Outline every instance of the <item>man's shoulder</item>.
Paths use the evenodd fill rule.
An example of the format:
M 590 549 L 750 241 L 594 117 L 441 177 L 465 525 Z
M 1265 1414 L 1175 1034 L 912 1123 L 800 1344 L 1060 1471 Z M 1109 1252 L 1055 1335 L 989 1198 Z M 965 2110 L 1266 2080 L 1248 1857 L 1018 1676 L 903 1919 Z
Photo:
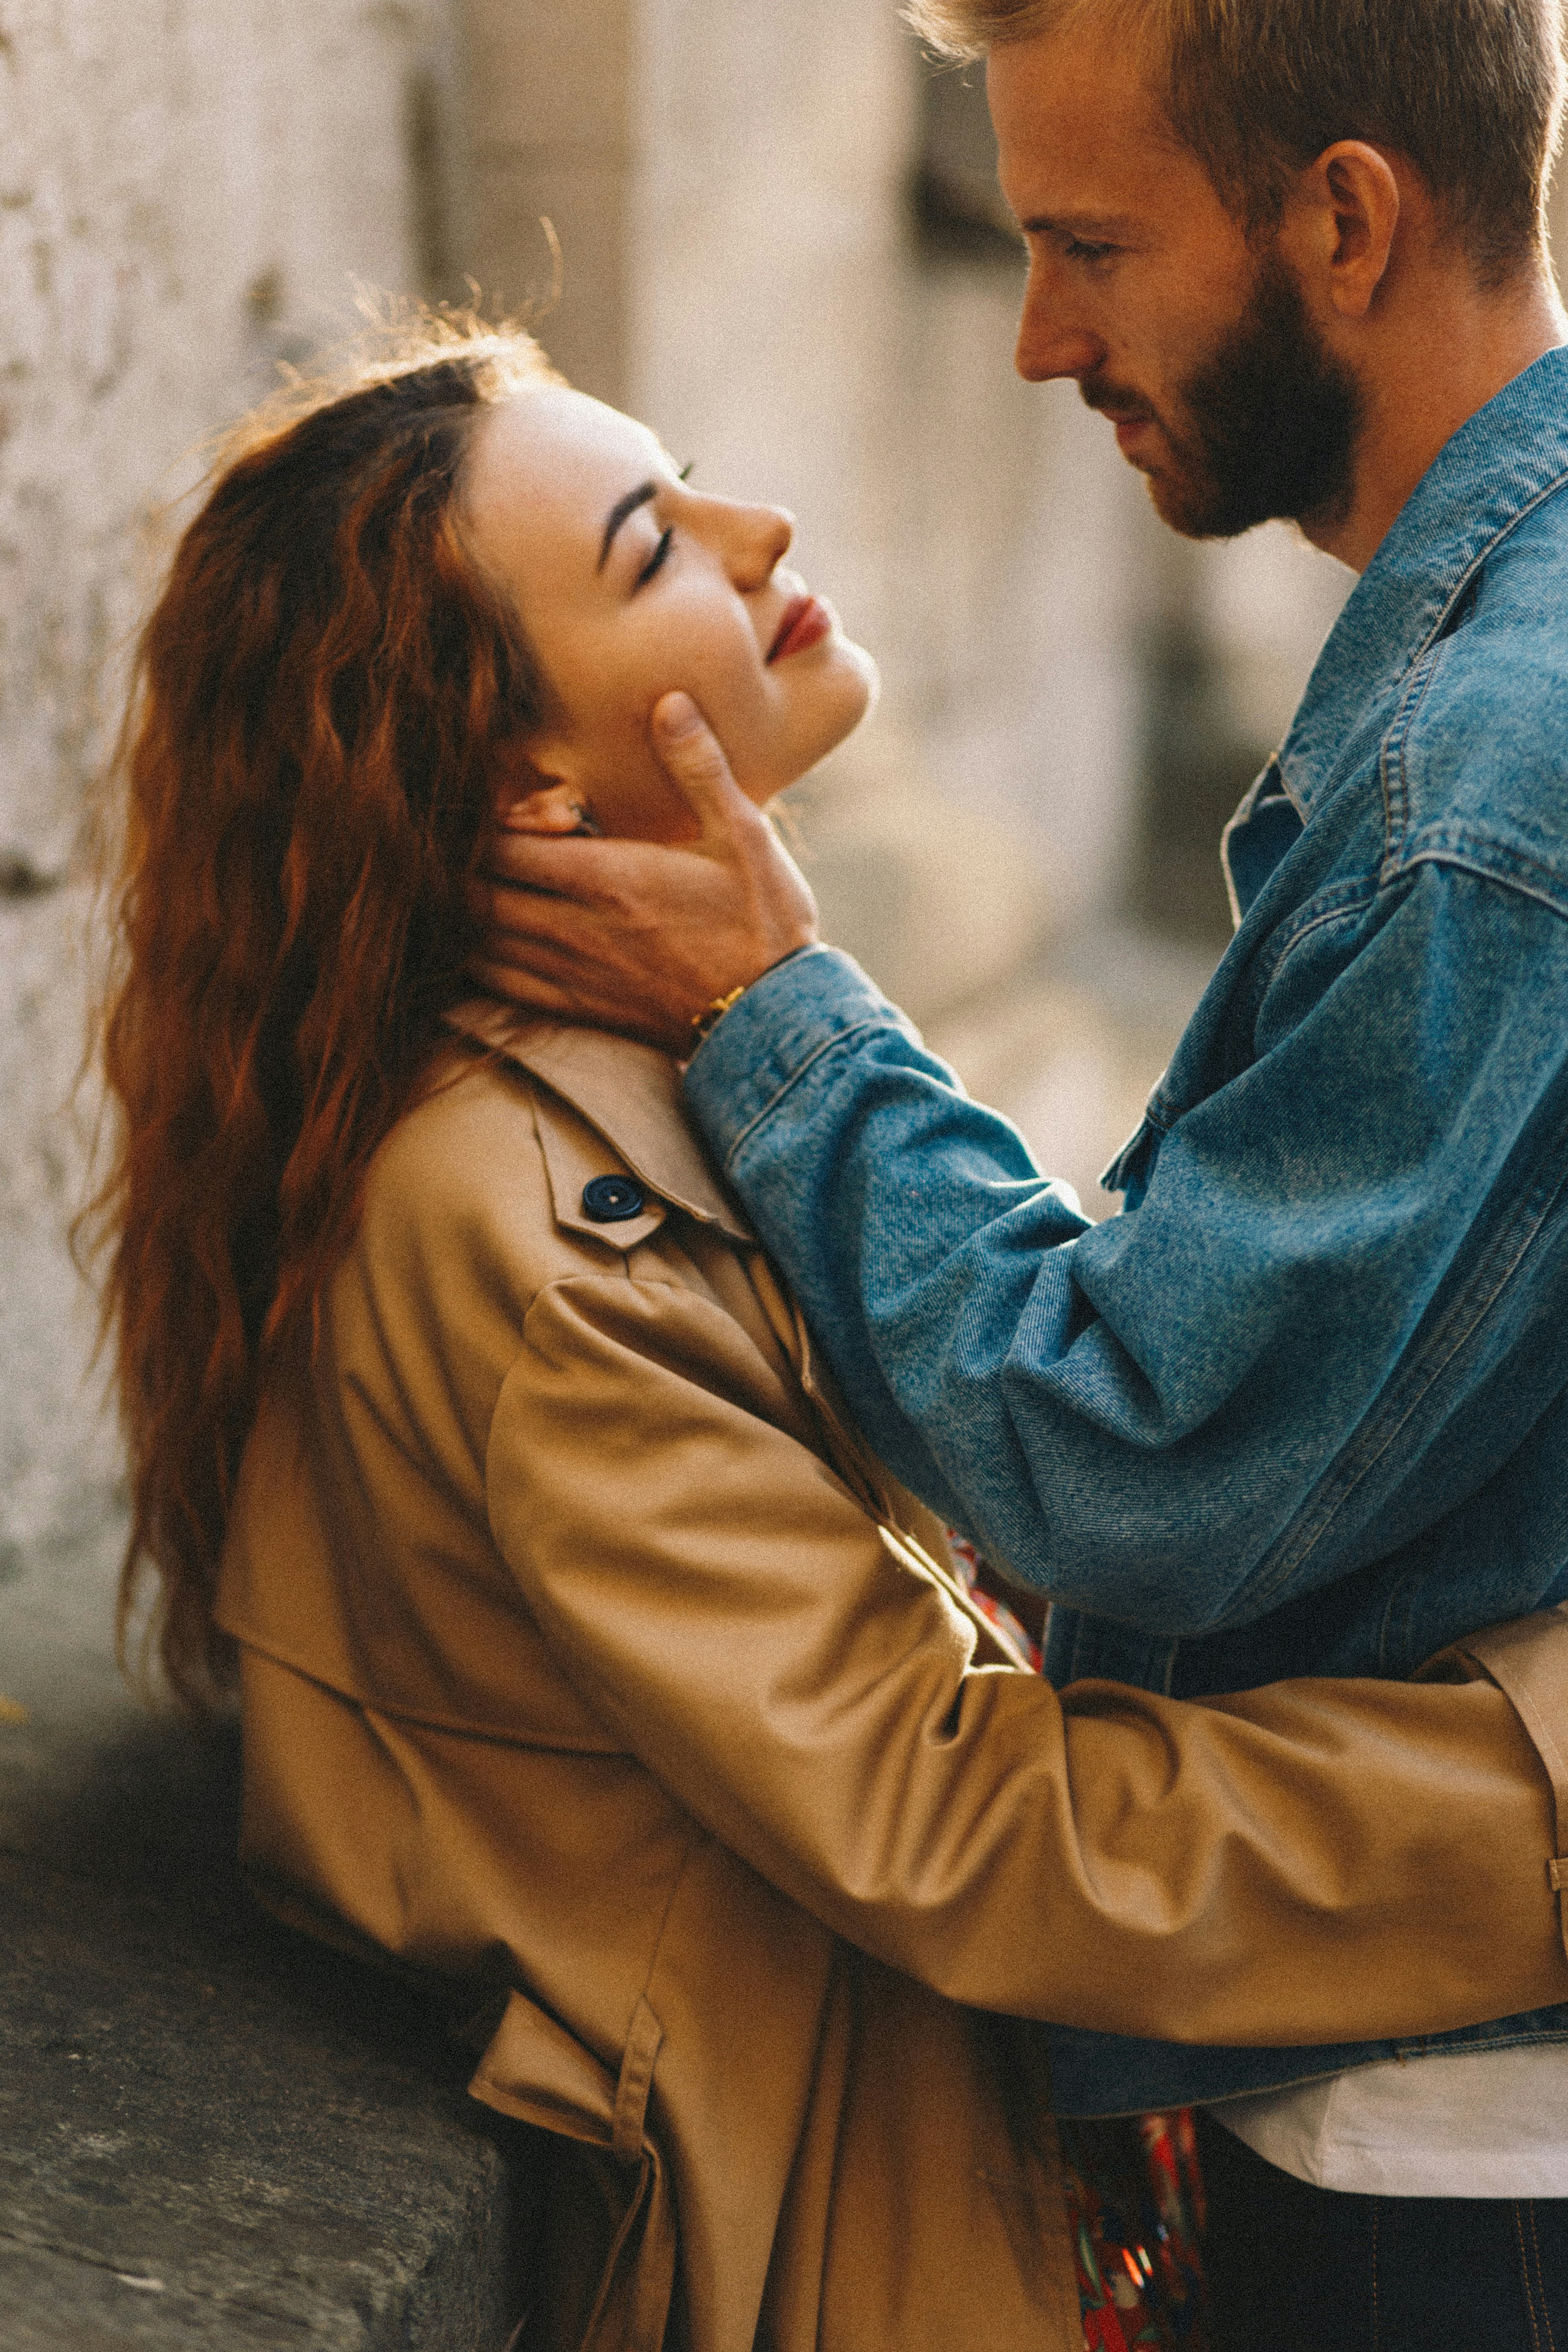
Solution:
M 1496 548 L 1472 581 L 1448 634 L 1436 645 L 1406 718 L 1386 743 L 1383 763 L 1389 829 L 1388 857 L 1394 866 L 1445 857 L 1538 895 L 1568 914 L 1568 498 L 1550 499 Z

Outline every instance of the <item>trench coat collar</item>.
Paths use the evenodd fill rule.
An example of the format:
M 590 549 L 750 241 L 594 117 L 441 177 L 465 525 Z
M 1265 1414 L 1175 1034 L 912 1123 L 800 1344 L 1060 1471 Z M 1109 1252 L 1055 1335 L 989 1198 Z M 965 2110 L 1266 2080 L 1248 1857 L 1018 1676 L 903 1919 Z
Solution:
M 469 999 L 446 1015 L 447 1027 L 504 1056 L 539 1080 L 596 1130 L 637 1178 L 658 1198 L 742 1245 L 756 1246 L 756 1236 L 704 1157 L 684 1109 L 679 1065 L 655 1049 L 594 1028 L 522 1014 L 491 998 Z

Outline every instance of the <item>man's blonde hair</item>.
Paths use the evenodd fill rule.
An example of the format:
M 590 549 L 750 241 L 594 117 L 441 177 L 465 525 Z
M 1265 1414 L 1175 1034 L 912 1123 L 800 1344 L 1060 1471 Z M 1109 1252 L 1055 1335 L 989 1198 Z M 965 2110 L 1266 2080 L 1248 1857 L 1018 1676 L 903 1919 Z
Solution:
M 1487 283 L 1500 283 L 1537 250 L 1562 112 L 1562 0 L 910 0 L 908 21 L 939 54 L 960 58 L 1087 22 L 1148 43 L 1172 130 L 1203 160 L 1228 206 L 1259 229 L 1277 218 L 1287 176 L 1341 139 L 1359 139 L 1402 153 L 1420 173 Z

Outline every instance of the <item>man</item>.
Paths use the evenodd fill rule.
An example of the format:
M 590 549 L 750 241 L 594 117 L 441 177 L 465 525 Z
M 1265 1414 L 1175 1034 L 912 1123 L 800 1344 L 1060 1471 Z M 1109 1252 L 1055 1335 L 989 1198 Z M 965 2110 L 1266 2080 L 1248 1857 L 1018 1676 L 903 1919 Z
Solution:
M 1177 530 L 1224 537 L 1281 515 L 1363 573 L 1287 738 L 1226 834 L 1237 933 L 1132 1141 L 1108 1177 L 1126 1213 L 1090 1229 L 847 960 L 817 946 L 809 893 L 732 787 L 699 713 L 673 698 L 655 722 L 700 829 L 690 849 L 514 844 L 491 907 L 496 984 L 690 1053 L 688 1102 L 810 1316 L 865 1431 L 900 1476 L 1055 1605 L 1047 1665 L 1058 1683 L 1094 1673 L 1192 1696 L 1303 1672 L 1400 1675 L 1467 1629 L 1568 1596 L 1568 352 L 1541 222 L 1561 102 L 1557 0 L 923 0 L 916 22 L 957 50 L 985 54 L 1005 186 L 1031 252 L 1017 364 L 1029 379 L 1075 378 Z M 1546 2344 L 1568 2304 L 1568 2011 L 1554 2010 L 1451 2038 L 1439 2063 L 1395 2064 L 1394 2051 L 1213 2053 L 1059 2037 L 1054 2083 L 1069 2113 L 1252 2094 L 1205 2135 L 1226 2230 L 1210 2251 L 1235 2340 L 1339 2345 L 1373 2313 L 1375 2343 Z

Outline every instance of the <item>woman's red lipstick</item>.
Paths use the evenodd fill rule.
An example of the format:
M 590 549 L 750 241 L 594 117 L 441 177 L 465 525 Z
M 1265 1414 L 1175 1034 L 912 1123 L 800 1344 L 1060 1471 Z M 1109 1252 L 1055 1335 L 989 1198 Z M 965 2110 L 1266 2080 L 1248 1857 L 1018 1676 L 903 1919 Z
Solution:
M 786 608 L 778 631 L 765 658 L 768 666 L 810 648 L 832 633 L 835 625 L 832 614 L 820 599 L 807 593 L 795 598 Z

